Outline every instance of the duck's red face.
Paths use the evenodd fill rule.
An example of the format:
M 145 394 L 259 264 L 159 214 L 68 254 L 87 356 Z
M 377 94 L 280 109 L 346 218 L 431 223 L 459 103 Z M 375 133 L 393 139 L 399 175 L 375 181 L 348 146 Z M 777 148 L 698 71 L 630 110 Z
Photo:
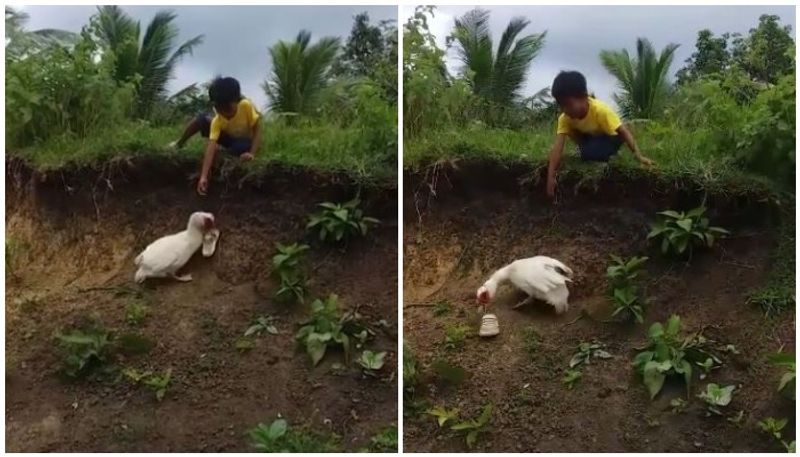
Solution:
M 479 303 L 483 305 L 488 304 L 491 300 L 491 296 L 489 291 L 486 287 L 482 287 L 478 289 L 476 296 L 478 303 Z
M 203 222 L 203 229 L 206 233 L 207 232 L 214 228 L 214 219 L 211 217 L 205 216 Z

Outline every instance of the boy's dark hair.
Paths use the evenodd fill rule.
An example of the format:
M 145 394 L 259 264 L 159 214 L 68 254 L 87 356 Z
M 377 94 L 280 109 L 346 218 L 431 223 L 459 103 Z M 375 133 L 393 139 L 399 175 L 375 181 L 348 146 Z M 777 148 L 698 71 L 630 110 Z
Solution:
M 552 85 L 551 94 L 558 103 L 566 97 L 587 97 L 588 95 L 586 78 L 579 72 L 575 71 L 561 71 L 554 80 Z
M 242 99 L 239 81 L 232 77 L 217 77 L 212 81 L 208 92 L 210 101 L 216 106 L 227 106 L 233 103 L 237 103 Z

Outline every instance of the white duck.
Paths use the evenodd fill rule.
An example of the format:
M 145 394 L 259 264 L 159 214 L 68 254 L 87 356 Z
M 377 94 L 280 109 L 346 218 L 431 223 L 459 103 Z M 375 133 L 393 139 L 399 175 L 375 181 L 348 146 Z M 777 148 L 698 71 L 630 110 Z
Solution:
M 479 288 L 476 295 L 478 302 L 484 305 L 489 303 L 495 298 L 498 286 L 507 281 L 511 281 L 516 287 L 527 293 L 529 297 L 517 304 L 514 309 L 530 303 L 535 299 L 542 300 L 553 306 L 559 315 L 568 310 L 568 298 L 569 292 L 565 282 L 571 282 L 572 270 L 558 260 L 543 256 L 536 256 L 529 258 L 517 260 L 498 270 Z
M 171 277 L 177 280 L 186 282 L 193 280 L 190 274 L 181 276 L 177 275 L 178 270 L 185 264 L 200 247 L 205 245 L 204 241 L 210 236 L 214 237 L 214 244 L 220 232 L 214 228 L 214 214 L 203 212 L 194 212 L 189 218 L 186 230 L 160 238 L 147 246 L 143 252 L 137 256 L 134 262 L 138 267 L 134 278 L 137 283 L 142 283 L 148 278 L 160 278 Z

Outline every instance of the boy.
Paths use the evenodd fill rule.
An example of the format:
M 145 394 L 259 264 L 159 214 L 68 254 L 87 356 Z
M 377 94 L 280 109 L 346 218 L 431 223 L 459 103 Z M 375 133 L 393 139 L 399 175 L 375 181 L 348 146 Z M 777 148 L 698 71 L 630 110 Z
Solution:
M 644 166 L 649 167 L 654 164 L 650 159 L 642 155 L 631 133 L 622 123 L 618 115 L 607 105 L 589 96 L 585 77 L 577 71 L 563 71 L 558 74 L 553 83 L 551 92 L 562 112 L 558 119 L 556 142 L 550 150 L 546 192 L 550 199 L 555 196 L 556 175 L 567 136 L 577 144 L 582 160 L 607 162 L 618 150 L 623 142 L 627 145 L 638 161 Z
M 203 138 L 208 138 L 200 176 L 197 186 L 197 192 L 201 195 L 206 195 L 208 188 L 208 177 L 218 146 L 222 146 L 229 152 L 237 156 L 243 161 L 252 161 L 258 151 L 261 141 L 260 116 L 252 102 L 241 95 L 239 82 L 231 77 L 217 77 L 211 84 L 209 88 L 209 98 L 214 107 L 215 115 L 212 119 L 208 113 L 201 113 L 189 123 L 180 139 L 170 144 L 171 147 L 181 148 L 189 138 L 199 132 Z

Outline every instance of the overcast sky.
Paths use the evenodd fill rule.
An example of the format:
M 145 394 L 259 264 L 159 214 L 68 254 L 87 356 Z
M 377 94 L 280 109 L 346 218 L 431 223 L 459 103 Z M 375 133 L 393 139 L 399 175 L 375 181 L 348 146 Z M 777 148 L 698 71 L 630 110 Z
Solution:
M 587 77 L 590 92 L 594 91 L 597 97 L 610 103 L 615 87 L 615 81 L 600 64 L 598 55 L 601 49 L 627 49 L 634 55 L 636 37 L 647 37 L 659 52 L 668 43 L 679 44 L 671 70 L 673 76 L 693 52 L 698 30 L 707 28 L 718 34 L 726 32 L 745 33 L 757 25 L 759 16 L 766 13 L 779 15 L 783 24 L 791 24 L 795 36 L 795 9 L 791 6 L 675 6 L 671 7 L 641 6 L 499 6 L 495 7 L 481 7 L 490 11 L 490 26 L 495 47 L 508 23 L 515 16 L 526 17 L 531 23 L 524 32 L 539 33 L 548 30 L 545 45 L 531 67 L 523 95 L 531 95 L 544 87 L 550 86 L 559 70 L 579 70 Z M 470 6 L 441 6 L 436 8 L 434 19 L 428 23 L 440 46 L 444 49 L 446 36 L 450 33 L 455 19 L 474 7 Z M 448 52 L 448 67 L 455 72 L 461 65 L 455 58 L 455 51 Z M 403 24 L 413 14 L 414 6 L 405 6 L 400 10 Z
M 173 9 L 177 14 L 176 23 L 180 30 L 180 43 L 200 34 L 206 35 L 203 44 L 195 48 L 194 54 L 185 58 L 177 67 L 175 78 L 170 84 L 170 90 L 174 91 L 194 82 L 204 82 L 218 74 L 233 76 L 240 81 L 244 95 L 252 99 L 262 108 L 267 100 L 261 85 L 272 67 L 267 49 L 278 40 L 293 40 L 301 29 L 308 29 L 312 34 L 312 42 L 323 36 L 339 36 L 344 41 L 349 34 L 355 14 L 365 11 L 369 13 L 371 21 L 376 24 L 379 20 L 396 19 L 398 9 L 393 6 L 230 6 L 223 7 L 207 6 L 123 6 L 124 10 L 142 23 L 142 32 L 157 11 L 164 9 Z M 18 6 L 31 16 L 26 28 L 33 30 L 41 28 L 57 28 L 78 32 L 96 11 L 94 6 Z

